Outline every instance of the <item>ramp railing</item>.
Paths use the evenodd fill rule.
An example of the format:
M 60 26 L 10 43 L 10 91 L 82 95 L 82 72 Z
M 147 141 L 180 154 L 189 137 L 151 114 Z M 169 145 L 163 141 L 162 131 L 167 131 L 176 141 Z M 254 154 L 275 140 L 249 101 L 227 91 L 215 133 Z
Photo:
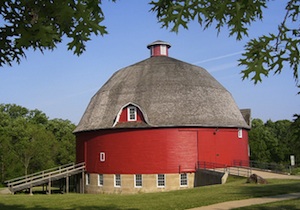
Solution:
M 51 183 L 51 181 L 53 181 L 73 175 L 84 172 L 85 168 L 85 163 L 81 163 L 77 164 L 71 163 L 73 164 L 68 164 L 61 166 L 53 168 L 39 172 L 20 177 L 5 181 L 6 184 L 12 193 L 26 189 L 31 189 L 32 187 L 41 185 L 47 183 Z
M 248 167 L 242 166 L 229 166 L 224 164 L 208 162 L 204 161 L 199 161 L 198 164 L 198 169 L 200 169 L 211 170 L 220 172 L 225 173 L 227 172 L 228 174 L 233 175 L 239 176 L 248 177 L 251 175 L 252 171 L 252 169 Z

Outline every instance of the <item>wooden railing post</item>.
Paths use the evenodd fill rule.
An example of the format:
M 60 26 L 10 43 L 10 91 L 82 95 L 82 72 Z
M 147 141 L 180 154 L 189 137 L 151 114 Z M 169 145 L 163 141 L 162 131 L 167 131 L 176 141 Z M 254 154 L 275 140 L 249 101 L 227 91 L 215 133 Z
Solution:
M 48 187 L 48 193 L 50 196 L 51 192 L 51 178 L 49 176 Z
M 67 173 L 66 180 L 66 193 L 69 193 L 69 177 Z

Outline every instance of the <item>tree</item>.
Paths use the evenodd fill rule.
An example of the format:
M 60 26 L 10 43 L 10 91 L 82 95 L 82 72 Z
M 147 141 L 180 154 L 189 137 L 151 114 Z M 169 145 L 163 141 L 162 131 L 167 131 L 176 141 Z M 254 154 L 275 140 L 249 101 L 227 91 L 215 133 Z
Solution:
M 0 3 L 0 16 L 4 20 L 4 24 L 0 28 L 0 66 L 7 64 L 11 65 L 13 61 L 20 62 L 21 58 L 26 56 L 24 50 L 31 48 L 42 51 L 47 49 L 52 50 L 59 44 L 64 36 L 72 40 L 68 44 L 68 49 L 73 50 L 75 54 L 80 55 L 85 49 L 85 43 L 89 40 L 92 34 L 101 35 L 107 34 L 106 27 L 101 24 L 104 19 L 104 15 L 100 7 L 101 1 L 97 0 L 2 0 Z
M 54 120 L 49 120 L 47 126 L 47 130 L 52 132 L 57 140 L 57 144 L 56 148 L 57 152 L 55 159 L 55 161 L 57 165 L 61 165 L 66 164 L 71 162 L 75 162 L 75 145 L 76 141 L 75 136 L 72 132 L 74 131 L 75 127 L 74 123 L 73 125 L 69 120 L 56 119 L 52 119 Z
M 47 116 L 39 110 L 30 110 L 24 107 L 13 104 L 0 104 L 0 177 L 1 181 L 39 171 L 56 166 L 76 161 L 75 160 L 75 137 L 72 133 L 76 126 L 68 120 L 57 119 L 49 120 Z
M 287 120 L 279 120 L 275 122 L 269 120 L 265 123 L 259 119 L 252 119 L 252 128 L 249 132 L 249 142 L 251 153 L 251 159 L 256 161 L 263 162 L 288 163 L 292 154 L 296 155 L 300 155 L 299 132 L 300 134 L 299 118 L 295 118 L 294 122 Z
M 249 140 L 250 152 L 251 152 L 250 156 L 251 160 L 253 160 L 263 162 L 270 162 L 271 160 L 271 156 L 267 143 L 267 139 L 269 138 L 268 133 L 265 132 L 264 124 L 262 120 L 258 119 L 253 119 L 251 125 L 252 123 L 252 128 L 249 133 Z
M 271 160 L 277 163 L 286 162 L 290 159 L 289 158 L 291 151 L 292 145 L 290 144 L 291 138 L 291 133 L 290 129 L 291 125 L 291 121 L 287 120 L 279 120 L 275 122 L 268 120 L 265 124 L 265 129 L 270 133 L 270 137 L 272 137 L 267 140 L 271 153 Z
M 299 165 L 300 161 L 300 116 L 299 114 L 295 114 L 294 117 L 295 117 L 291 125 L 291 129 L 292 135 L 291 143 L 290 145 L 292 149 L 291 150 L 291 154 L 295 155 L 296 159 L 296 162 L 297 160 Z
M 180 25 L 188 30 L 188 23 L 196 19 L 205 30 L 215 24 L 218 34 L 223 27 L 228 27 L 230 32 L 229 36 L 236 36 L 236 40 L 241 40 L 243 37 L 248 35 L 248 30 L 252 22 L 263 19 L 263 9 L 267 7 L 268 0 L 223 1 L 208 0 L 188 1 L 172 1 L 159 0 L 150 2 L 153 6 L 152 11 L 156 12 L 158 19 L 162 26 L 167 28 L 171 27 L 171 31 L 178 32 Z M 239 60 L 241 66 L 245 66 L 245 69 L 242 71 L 243 79 L 248 78 L 252 75 L 251 79 L 256 83 L 262 80 L 260 75 L 268 76 L 271 71 L 278 75 L 282 71 L 284 63 L 288 63 L 293 72 L 293 76 L 298 84 L 298 67 L 300 62 L 299 49 L 300 41 L 299 12 L 300 2 L 297 0 L 289 0 L 285 8 L 286 13 L 284 19 L 279 23 L 277 33 L 271 33 L 249 41 L 245 47 L 245 53 L 243 53 L 243 58 Z
M 85 44 L 93 34 L 99 35 L 103 35 L 107 33 L 105 26 L 101 25 L 104 18 L 104 14 L 101 8 L 101 1 L 96 0 L 4 0 L 0 4 L 1 15 L 4 20 L 4 26 L 0 27 L 0 66 L 7 64 L 11 65 L 13 61 L 20 62 L 20 59 L 25 56 L 24 50 L 29 48 L 38 49 L 42 51 L 46 49 L 54 49 L 64 36 L 72 40 L 68 44 L 68 50 L 73 50 L 75 54 L 80 55 L 85 49 Z M 248 30 L 250 26 L 254 21 L 263 19 L 263 10 L 267 8 L 269 0 L 246 0 L 240 1 L 224 0 L 220 1 L 212 0 L 157 0 L 150 2 L 152 12 L 156 13 L 156 16 L 164 28 L 171 28 L 171 31 L 178 32 L 180 27 L 187 29 L 190 22 L 195 20 L 206 29 L 214 25 L 218 33 L 224 28 L 229 28 L 229 36 L 235 36 L 238 41 L 248 35 Z M 275 74 L 280 74 L 284 65 L 288 65 L 292 70 L 297 86 L 298 82 L 298 69 L 300 61 L 299 50 L 300 39 L 299 16 L 300 0 L 288 0 L 284 9 L 286 13 L 281 23 L 278 24 L 278 31 L 250 40 L 245 46 L 245 52 L 239 61 L 239 65 L 244 67 L 241 73 L 243 79 L 250 78 L 256 83 L 262 81 L 262 76 L 267 76 L 272 72 Z

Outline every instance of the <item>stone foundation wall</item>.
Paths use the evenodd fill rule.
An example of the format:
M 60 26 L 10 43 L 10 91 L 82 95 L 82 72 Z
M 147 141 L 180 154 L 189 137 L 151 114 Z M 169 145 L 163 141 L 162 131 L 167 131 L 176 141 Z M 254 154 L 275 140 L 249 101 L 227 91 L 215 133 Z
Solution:
M 195 173 L 187 173 L 188 182 L 187 186 L 180 186 L 180 174 L 176 174 L 165 174 L 165 186 L 163 187 L 157 186 L 157 174 L 142 174 L 142 187 L 135 187 L 135 183 L 134 174 L 121 174 L 121 186 L 116 187 L 115 185 L 114 174 L 103 174 L 103 186 L 99 186 L 98 181 L 98 174 L 89 174 L 90 181 L 88 185 L 85 179 L 85 193 L 97 194 L 101 193 L 130 194 L 139 193 L 158 192 L 183 189 L 192 188 L 194 187 L 194 181 Z

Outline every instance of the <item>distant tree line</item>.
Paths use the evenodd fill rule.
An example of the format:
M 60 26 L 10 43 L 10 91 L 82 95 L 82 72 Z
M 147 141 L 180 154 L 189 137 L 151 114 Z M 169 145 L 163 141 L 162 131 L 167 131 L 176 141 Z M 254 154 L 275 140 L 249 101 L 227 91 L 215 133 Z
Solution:
M 250 156 L 251 160 L 262 162 L 271 163 L 277 163 L 290 164 L 290 155 L 294 155 L 296 159 L 296 163 L 300 164 L 300 115 L 295 115 L 295 119 L 292 122 L 288 120 L 279 120 L 275 122 L 269 120 L 264 123 L 261 119 L 252 119 L 252 127 L 249 133 L 249 142 L 251 154 Z
M 0 104 L 0 181 L 2 182 L 9 179 L 47 169 L 60 165 L 70 163 L 75 161 L 75 137 L 72 132 L 75 128 L 75 125 L 68 120 L 56 119 L 49 120 L 45 113 L 36 109 L 32 110 L 13 104 Z
M 41 111 L 36 109 L 32 110 L 13 104 L 0 104 L 0 181 L 2 182 L 9 179 L 47 169 L 64 164 L 75 162 L 75 137 L 73 133 L 75 125 L 68 120 L 58 119 L 50 119 Z M 251 154 L 251 160 L 270 163 L 289 163 L 290 159 L 290 155 L 295 155 L 296 159 L 300 162 L 300 115 L 295 115 L 293 122 L 288 120 L 280 120 L 273 123 L 270 119 L 265 123 L 260 119 L 252 119 L 252 128 L 249 133 L 249 142 Z

